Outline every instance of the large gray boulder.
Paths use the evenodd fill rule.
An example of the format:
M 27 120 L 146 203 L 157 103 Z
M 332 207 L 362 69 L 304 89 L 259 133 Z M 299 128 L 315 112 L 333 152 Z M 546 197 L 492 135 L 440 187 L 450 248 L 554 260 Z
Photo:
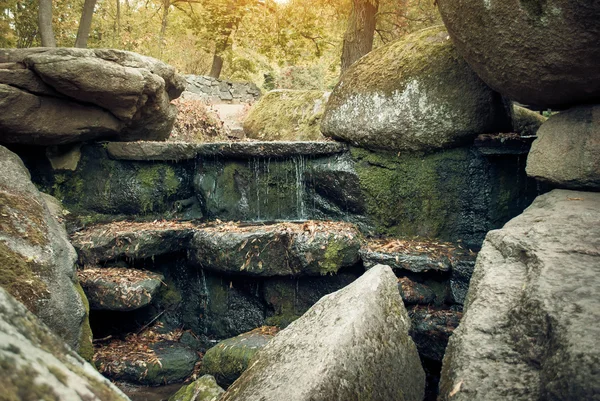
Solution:
M 458 328 L 451 337 L 444 359 L 439 399 L 456 401 L 471 400 L 600 400 L 600 348 L 597 341 L 600 336 L 600 234 L 600 193 L 555 190 L 537 198 L 523 214 L 513 219 L 502 228 L 489 232 L 478 258 L 465 306 L 466 312 Z
M 598 64 L 600 57 L 600 1 L 547 0 L 469 1 L 439 0 L 437 3 L 444 22 L 458 50 L 477 74 L 491 87 L 513 100 L 526 104 L 555 108 L 581 103 L 596 102 L 600 99 L 600 70 Z
M 91 344 L 91 337 L 84 304 L 84 296 L 78 283 L 75 273 L 76 252 L 69 242 L 65 229 L 51 213 L 43 197 L 31 181 L 29 173 L 17 155 L 0 146 L 0 232 L 0 286 L 24 304 L 57 334 L 63 340 L 74 349 Z
M 125 51 L 109 49 L 36 48 L 32 49 L 0 49 L 0 110 L 0 129 L 2 133 L 0 142 L 42 145 L 62 144 L 100 138 L 113 138 L 123 141 L 143 139 L 152 140 L 163 140 L 169 136 L 177 111 L 170 101 L 179 96 L 185 86 L 185 80 L 175 72 L 174 68 L 158 60 Z
M 23 400 L 124 401 L 129 400 L 126 396 L 80 357 L 21 304 L 0 287 L 0 397 L 4 400 Z
M 563 188 L 576 189 L 600 190 L 600 105 L 577 107 L 553 116 L 538 129 L 538 137 L 533 143 L 527 161 L 527 174 L 537 179 Z
M 427 151 L 451 147 L 470 142 L 479 134 L 490 132 L 507 132 L 511 130 L 510 109 L 501 96 L 486 86 L 469 67 L 456 50 L 443 26 L 436 26 L 410 35 L 373 51 L 348 69 L 330 96 L 321 126 L 324 135 L 363 147 L 396 151 Z
M 422 401 L 424 393 L 425 376 L 414 344 L 408 335 L 410 322 L 397 288 L 395 275 L 388 266 L 378 265 L 371 269 L 353 283 L 343 289 L 324 297 L 300 318 L 278 334 L 257 354 L 244 374 L 228 389 L 221 401 L 246 400 L 261 400 L 265 401 L 286 400 L 292 401 L 307 400 L 407 400 Z

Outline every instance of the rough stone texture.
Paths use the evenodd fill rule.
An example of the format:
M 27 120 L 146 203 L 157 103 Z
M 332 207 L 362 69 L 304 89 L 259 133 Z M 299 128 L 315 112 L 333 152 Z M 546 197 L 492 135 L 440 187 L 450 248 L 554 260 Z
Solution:
M 193 261 L 207 270 L 259 276 L 275 276 L 318 275 L 334 274 L 342 267 L 351 266 L 359 261 L 358 252 L 360 245 L 360 234 L 355 226 L 345 223 L 325 225 L 310 221 L 305 223 L 287 223 L 241 227 L 229 230 L 220 227 L 199 229 L 195 233 L 191 243 Z
M 168 401 L 218 401 L 221 396 L 225 391 L 218 385 L 213 376 L 208 375 L 204 375 L 190 384 L 182 387 L 177 393 L 170 397 Z
M 126 51 L 107 49 L 37 48 L 33 49 L 0 49 L 0 63 L 7 63 L 8 69 L 0 74 L 1 106 L 4 112 L 0 115 L 0 128 L 3 132 L 0 142 L 40 145 L 63 144 L 101 138 L 118 138 L 123 141 L 146 139 L 163 140 L 169 136 L 177 111 L 170 101 L 178 96 L 184 90 L 185 80 L 175 73 L 174 69 L 161 61 Z M 29 70 L 19 70 L 24 66 Z
M 198 99 L 210 102 L 215 104 L 224 103 L 251 103 L 257 100 L 261 97 L 261 91 L 253 82 L 234 82 L 212 78 L 207 76 L 190 75 L 186 75 L 185 78 L 187 82 L 186 90 L 182 95 L 183 98 L 190 99 Z
M 44 198 L 31 181 L 29 173 L 17 155 L 0 146 L 0 236 L 0 285 L 18 300 L 22 302 L 72 348 L 77 349 L 90 341 L 87 335 L 83 336 L 83 330 L 87 323 L 86 313 L 81 294 L 77 290 L 77 280 L 75 273 L 76 252 L 70 244 L 64 227 L 50 211 Z
M 322 298 L 306 313 L 271 340 L 256 356 L 247 370 L 228 390 L 221 401 L 259 399 L 266 401 L 275 400 L 407 400 L 422 401 L 424 393 L 425 377 L 414 345 L 408 334 L 409 320 L 396 286 L 396 278 L 388 266 L 376 266 L 345 288 Z
M 538 131 L 538 139 L 533 142 L 527 161 L 527 175 L 561 188 L 591 190 L 600 191 L 600 105 L 577 107 L 560 113 L 551 117 Z
M 194 232 L 194 226 L 187 223 L 146 224 L 142 223 L 115 223 L 95 226 L 87 230 L 76 233 L 71 238 L 73 246 L 77 249 L 80 263 L 93 265 L 99 262 L 109 261 L 117 259 L 142 259 L 170 253 L 174 253 L 185 250 L 188 246 Z
M 45 325 L 4 290 L 0 287 L 0 378 L 1 398 L 8 400 L 46 400 L 51 401 L 74 400 L 127 401 L 127 397 L 72 350 Z
M 258 331 L 253 331 L 222 341 L 214 347 L 210 349 L 206 352 L 202 361 L 202 372 L 214 376 L 217 382 L 224 387 L 228 387 L 246 370 L 252 357 L 270 341 L 274 337 L 271 335 L 263 334 Z
M 91 268 L 78 272 L 80 282 L 88 299 L 91 309 L 96 310 L 130 311 L 138 309 L 150 304 L 156 294 L 164 279 L 162 275 L 141 270 L 122 268 Z
M 193 159 L 197 156 L 197 151 L 192 143 L 178 142 L 160 142 L 140 141 L 138 142 L 111 142 L 106 145 L 107 152 L 110 157 L 117 160 L 160 161 L 176 161 Z
M 514 131 L 522 136 L 531 136 L 536 135 L 537 131 L 542 124 L 548 119 L 539 113 L 517 105 L 513 105 L 513 127 Z
M 161 341 L 150 346 L 148 351 L 154 353 L 157 361 L 150 362 L 128 359 L 126 358 L 110 364 L 110 369 L 103 369 L 105 375 L 113 380 L 117 380 L 146 385 L 156 386 L 173 383 L 181 382 L 191 375 L 195 365 L 199 358 L 196 352 L 182 344 L 168 341 Z M 100 365 L 105 363 L 100 357 L 95 360 L 96 365 Z
M 459 327 L 452 336 L 445 355 L 440 390 L 441 400 L 593 400 L 597 400 L 600 393 L 600 374 L 597 368 L 600 358 L 598 339 L 600 335 L 600 301 L 597 295 L 600 290 L 600 193 L 555 190 L 537 198 L 525 212 L 505 225 L 503 229 L 490 232 L 479 255 L 465 306 L 465 314 Z
M 321 127 L 323 135 L 350 142 L 356 146 L 397 151 L 429 151 L 457 146 L 471 141 L 478 134 L 490 132 L 509 132 L 512 127 L 509 105 L 503 101 L 502 97 L 487 87 L 476 75 L 459 55 L 442 26 L 436 26 L 410 35 L 375 50 L 348 69 L 342 77 L 330 97 Z
M 324 138 L 319 128 L 322 116 L 330 93 L 316 90 L 275 90 L 269 92 L 264 96 L 251 109 L 243 124 L 244 130 L 248 138 L 270 141 L 286 140 L 290 141 L 299 140 L 323 140 Z
M 428 286 L 405 277 L 398 278 L 398 287 L 405 305 L 418 304 L 423 304 L 425 305 L 434 303 L 437 297 L 435 291 Z
M 597 64 L 600 59 L 600 27 L 597 22 L 600 18 L 600 4 L 596 1 L 545 0 L 480 1 L 460 2 L 452 0 L 442 0 L 437 3 L 443 20 L 458 50 L 478 75 L 490 86 L 504 95 L 523 104 L 554 108 L 580 103 L 597 102 L 600 97 L 600 71 Z

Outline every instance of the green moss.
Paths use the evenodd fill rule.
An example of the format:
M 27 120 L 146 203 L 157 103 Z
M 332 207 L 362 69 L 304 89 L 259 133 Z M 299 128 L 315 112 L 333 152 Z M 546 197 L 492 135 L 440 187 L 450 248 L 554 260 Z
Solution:
M 86 314 L 85 312 L 84 321 L 81 327 L 80 337 L 78 342 L 79 346 L 78 352 L 81 357 L 85 360 L 91 363 L 93 358 L 94 352 L 92 340 L 93 336 L 89 320 L 90 309 L 88 300 L 80 284 L 74 284 L 75 289 L 79 294 L 81 298 L 85 308 Z
M 319 128 L 326 101 L 325 92 L 313 90 L 278 90 L 267 93 L 258 103 L 254 105 L 244 123 L 245 131 L 250 138 L 265 140 L 322 140 L 323 138 Z
M 172 166 L 164 164 L 141 165 L 137 172 L 137 178 L 141 186 L 139 195 L 142 212 L 150 212 L 161 209 L 164 205 L 162 203 L 166 200 L 164 195 L 159 194 L 163 188 L 167 198 L 172 196 L 177 193 L 180 183 L 178 178 Z
M 319 262 L 320 271 L 321 275 L 333 274 L 337 273 L 337 272 L 342 265 L 347 247 L 345 245 L 341 240 L 336 240 L 333 235 L 329 237 L 329 241 L 326 247 L 323 260 Z
M 275 326 L 282 329 L 286 327 L 294 321 L 298 319 L 301 315 L 290 313 L 281 313 L 283 314 L 278 314 L 268 317 L 265 321 L 265 325 L 270 326 Z
M 328 104 L 328 108 L 338 107 L 340 101 L 347 98 L 351 93 L 371 93 L 376 92 L 389 95 L 396 91 L 402 91 L 411 78 L 425 76 L 433 77 L 446 75 L 454 69 L 457 63 L 465 63 L 452 44 L 443 25 L 439 25 L 413 33 L 379 48 L 372 52 L 349 68 L 336 88 Z
M 162 285 L 159 290 L 159 294 L 158 297 L 162 305 L 167 309 L 168 309 L 182 302 L 182 296 L 180 292 L 174 282 L 170 281 L 166 281 L 166 285 Z
M 460 200 L 462 193 L 469 184 L 465 172 L 467 171 L 468 149 L 453 149 L 429 155 L 398 155 L 390 153 L 376 153 L 358 148 L 352 148 L 351 153 L 356 162 L 356 169 L 365 198 L 368 216 L 374 221 L 377 231 L 381 234 L 404 236 L 416 235 L 434 237 L 449 237 L 461 209 Z
M 36 313 L 42 300 L 48 299 L 50 294 L 46 284 L 40 279 L 43 275 L 47 274 L 47 270 L 42 266 L 14 251 L 4 242 L 0 240 L 0 287 L 2 287 L 18 300 L 26 306 L 31 312 Z
M 59 398 L 53 390 L 48 384 L 41 384 L 36 382 L 39 373 L 31 366 L 23 365 L 19 366 L 13 358 L 0 355 L 0 387 L 2 390 L 0 396 L 0 401 L 59 401 Z
M 68 382 L 66 374 L 59 368 L 55 366 L 50 366 L 49 365 L 48 370 L 52 375 L 56 377 L 59 382 L 66 386 L 68 385 Z
M 0 230 L 7 235 L 17 238 L 24 239 L 34 245 L 44 245 L 48 244 L 48 231 L 45 219 L 44 208 L 40 202 L 29 194 L 25 194 L 17 193 L 7 188 L 0 187 Z

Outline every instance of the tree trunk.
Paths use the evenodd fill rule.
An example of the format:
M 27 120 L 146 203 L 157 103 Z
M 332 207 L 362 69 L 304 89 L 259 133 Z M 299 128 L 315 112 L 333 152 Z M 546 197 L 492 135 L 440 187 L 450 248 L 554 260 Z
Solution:
M 223 65 L 223 61 L 222 54 L 227 50 L 230 45 L 229 41 L 232 31 L 229 27 L 226 30 L 222 31 L 222 35 L 220 39 L 215 46 L 215 51 L 211 68 L 211 70 L 208 76 L 219 79 Z
M 56 41 L 54 35 L 52 24 L 52 0 L 39 0 L 38 18 L 38 22 L 41 39 L 41 43 L 43 47 L 56 47 Z
M 93 14 L 96 2 L 96 0 L 85 0 L 80 21 L 76 38 L 75 43 L 75 47 L 82 48 L 86 48 L 92 21 Z
M 171 0 L 163 0 L 163 13 L 161 23 L 161 28 L 159 36 L 159 56 L 162 56 L 162 51 L 164 43 L 163 43 L 165 39 L 168 22 L 168 18 L 170 6 L 171 4 Z
M 379 0 L 353 0 L 352 10 L 349 19 L 347 29 L 344 35 L 341 63 L 341 71 L 342 73 L 351 65 L 360 58 L 372 50 L 374 35 L 376 24 L 376 15 L 378 8 Z

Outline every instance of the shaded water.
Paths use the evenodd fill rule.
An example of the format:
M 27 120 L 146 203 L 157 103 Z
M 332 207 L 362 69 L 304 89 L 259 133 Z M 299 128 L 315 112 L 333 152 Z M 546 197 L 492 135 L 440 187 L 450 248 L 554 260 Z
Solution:
M 128 383 L 114 383 L 133 401 L 165 401 L 179 390 L 184 384 L 173 384 L 154 387 L 133 385 Z

